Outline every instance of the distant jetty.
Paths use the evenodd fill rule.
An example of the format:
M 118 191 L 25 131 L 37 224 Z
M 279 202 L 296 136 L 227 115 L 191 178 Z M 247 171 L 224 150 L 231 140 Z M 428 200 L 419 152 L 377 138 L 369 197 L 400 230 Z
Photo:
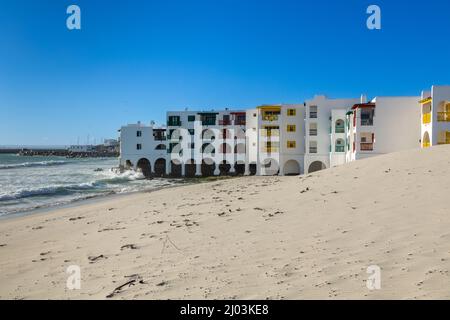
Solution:
M 114 157 L 119 157 L 119 152 L 114 150 L 112 151 L 107 149 L 99 148 L 98 150 L 94 150 L 87 152 L 74 152 L 69 150 L 59 149 L 0 149 L 0 153 L 7 154 L 16 154 L 20 156 L 56 156 L 70 158 L 91 158 Z

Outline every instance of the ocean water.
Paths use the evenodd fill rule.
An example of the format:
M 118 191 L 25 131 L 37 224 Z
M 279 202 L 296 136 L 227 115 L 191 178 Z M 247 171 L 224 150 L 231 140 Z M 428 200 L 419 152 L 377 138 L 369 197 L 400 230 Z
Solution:
M 180 180 L 158 179 L 146 180 L 141 173 L 130 171 L 122 173 L 116 173 L 112 168 L 118 166 L 118 160 L 110 158 L 80 159 L 69 159 L 61 157 L 25 157 L 12 154 L 0 154 L 0 217 L 21 213 L 25 213 L 36 209 L 67 204 L 80 200 L 112 194 L 127 193 L 136 191 L 149 190 L 172 185 L 180 182 Z

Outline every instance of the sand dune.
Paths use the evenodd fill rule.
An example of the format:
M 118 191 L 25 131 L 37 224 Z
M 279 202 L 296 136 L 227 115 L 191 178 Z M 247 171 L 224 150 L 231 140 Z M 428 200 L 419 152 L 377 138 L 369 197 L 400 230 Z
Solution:
M 133 195 L 0 222 L 0 298 L 114 299 L 267 299 L 411 299 L 450 298 L 450 148 L 443 146 L 423 151 L 417 150 L 383 156 L 301 177 L 249 177 L 181 187 Z M 70 265 L 79 265 L 81 269 L 81 290 L 66 289 L 66 268 Z M 381 268 L 381 289 L 371 291 L 366 287 L 367 267 L 375 264 Z

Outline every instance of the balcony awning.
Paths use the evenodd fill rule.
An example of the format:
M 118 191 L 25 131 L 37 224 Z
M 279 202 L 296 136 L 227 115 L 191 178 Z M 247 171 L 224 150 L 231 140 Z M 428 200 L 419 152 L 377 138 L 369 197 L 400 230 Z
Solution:
M 364 103 L 360 104 L 356 104 L 352 107 L 352 111 L 353 110 L 361 108 L 375 108 L 376 106 L 376 104 L 374 103 Z
M 423 105 L 424 104 L 431 103 L 432 101 L 432 97 L 428 97 L 428 98 L 423 99 L 418 102 Z
M 346 113 L 346 117 L 347 116 L 354 114 L 354 112 L 352 111 L 350 111 Z
M 268 111 L 268 110 L 281 111 L 281 106 L 265 105 L 257 107 L 258 109 Z

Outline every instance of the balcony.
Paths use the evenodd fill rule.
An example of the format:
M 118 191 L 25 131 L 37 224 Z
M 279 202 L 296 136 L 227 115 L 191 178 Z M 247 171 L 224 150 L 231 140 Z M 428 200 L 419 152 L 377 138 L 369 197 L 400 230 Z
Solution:
M 423 124 L 427 124 L 431 123 L 431 119 L 432 117 L 431 113 L 424 113 L 422 116 L 422 122 Z
M 263 121 L 274 122 L 272 121 L 277 121 L 279 120 L 279 116 L 277 115 L 263 115 L 262 118 Z
M 309 114 L 309 118 L 312 119 L 317 119 L 318 117 L 318 113 L 316 112 L 312 112 L 312 110 Z
M 317 154 L 318 150 L 317 147 L 311 147 L 310 145 L 309 152 L 309 153 L 313 154 Z
M 309 135 L 312 136 L 317 136 L 318 134 L 318 130 L 316 129 L 310 129 L 309 131 Z
M 450 122 L 450 112 L 438 112 L 438 122 Z
M 241 126 L 245 126 L 246 124 L 246 120 L 235 120 L 234 123 L 234 125 Z
M 261 129 L 261 134 L 259 134 L 263 137 L 279 137 L 280 135 L 280 134 L 279 130 L 271 130 Z
M 345 133 L 345 126 L 336 126 L 335 129 L 335 133 Z
M 265 153 L 278 153 L 279 151 L 279 147 L 264 147 L 266 148 L 262 148 L 262 152 Z
M 219 125 L 222 126 L 228 126 L 232 125 L 232 121 L 230 120 L 219 120 Z
M 182 124 L 183 123 L 179 120 L 169 120 L 167 123 L 168 126 L 181 126 Z
M 373 119 L 365 119 L 361 118 L 360 122 L 361 126 L 373 126 Z
M 374 145 L 373 143 L 360 143 L 360 150 L 363 151 L 373 151 Z
M 335 146 L 335 152 L 338 153 L 344 153 L 345 151 L 345 146 Z

